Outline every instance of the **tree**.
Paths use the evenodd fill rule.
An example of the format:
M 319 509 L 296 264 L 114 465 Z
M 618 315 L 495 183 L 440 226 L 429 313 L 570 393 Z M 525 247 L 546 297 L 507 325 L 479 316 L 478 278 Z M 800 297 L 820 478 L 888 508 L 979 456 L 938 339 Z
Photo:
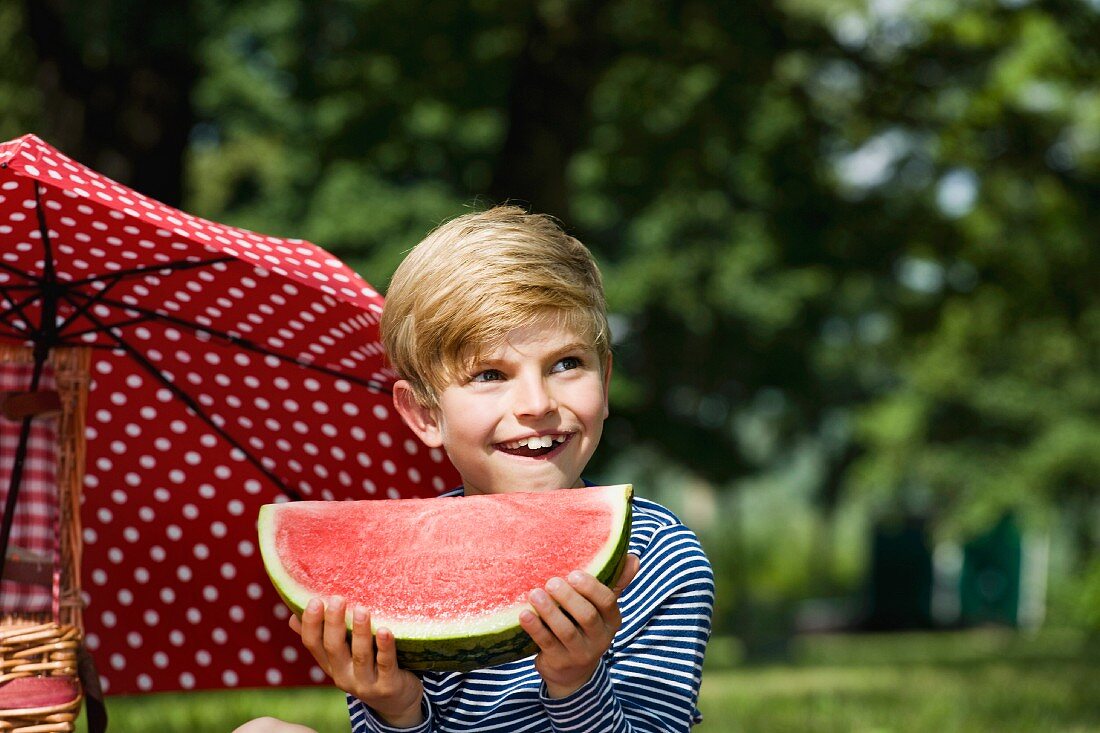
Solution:
M 1096 218 L 1100 138 L 1098 11 L 1088 2 L 871 3 L 644 0 L 500 2 L 377 3 L 364 0 L 249 0 L 233 3 L 19 5 L 3 0 L 0 13 L 22 15 L 30 44 L 12 35 L 0 76 L 6 127 L 35 113 L 62 130 L 53 109 L 101 109 L 101 100 L 134 100 L 154 121 L 119 131 L 114 110 L 79 129 L 82 139 L 112 142 L 151 128 L 186 158 L 185 205 L 200 214 L 260 230 L 312 239 L 349 260 L 381 288 L 404 252 L 438 221 L 474 207 L 513 198 L 555 215 L 594 249 L 604 268 L 615 325 L 616 375 L 605 457 L 643 451 L 717 487 L 734 488 L 812 456 L 812 494 L 823 508 L 862 501 L 880 513 L 931 512 L 942 531 L 963 532 L 1015 508 L 1033 519 L 1059 505 L 1093 505 L 1100 451 Z M 148 106 L 132 91 L 142 78 L 162 78 L 174 101 Z M 18 92 L 31 52 L 68 75 L 41 73 L 25 97 Z M 125 160 L 147 160 L 133 140 L 107 146 Z M 150 159 L 166 177 L 173 170 L 168 153 Z M 155 31 L 178 23 L 189 44 Z M 1089 524 L 1080 523 L 1082 547 L 1098 542 Z
M 33 68 L 33 89 L 10 80 L 6 97 L 23 107 L 22 95 L 34 101 L 34 131 L 59 148 L 96 169 L 164 202 L 178 205 L 182 198 L 183 158 L 194 121 L 190 95 L 198 72 L 190 53 L 198 33 L 189 3 L 178 0 L 161 3 L 46 0 L 21 3 L 5 2 L 1 11 L 12 22 L 5 28 L 12 36 L 15 67 Z M 24 132 L 33 115 L 24 112 L 17 117 L 22 125 L 6 124 L 12 135 Z

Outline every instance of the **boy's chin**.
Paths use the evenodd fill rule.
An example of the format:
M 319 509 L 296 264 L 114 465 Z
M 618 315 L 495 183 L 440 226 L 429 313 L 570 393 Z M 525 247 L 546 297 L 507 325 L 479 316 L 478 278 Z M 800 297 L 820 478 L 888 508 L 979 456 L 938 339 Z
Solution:
M 518 472 L 513 475 L 486 482 L 486 486 L 479 493 L 539 493 L 583 486 L 585 482 L 578 476 L 564 475 L 560 472 L 538 471 L 534 475 L 523 472 Z

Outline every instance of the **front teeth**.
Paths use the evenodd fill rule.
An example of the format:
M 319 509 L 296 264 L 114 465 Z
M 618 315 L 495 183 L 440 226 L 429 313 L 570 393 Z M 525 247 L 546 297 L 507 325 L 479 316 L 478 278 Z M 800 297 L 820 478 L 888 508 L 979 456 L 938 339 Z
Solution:
M 505 447 L 509 449 L 517 449 L 525 447 L 530 449 L 545 448 L 551 447 L 556 443 L 563 443 L 569 437 L 566 435 L 547 435 L 543 436 L 534 436 L 505 444 Z

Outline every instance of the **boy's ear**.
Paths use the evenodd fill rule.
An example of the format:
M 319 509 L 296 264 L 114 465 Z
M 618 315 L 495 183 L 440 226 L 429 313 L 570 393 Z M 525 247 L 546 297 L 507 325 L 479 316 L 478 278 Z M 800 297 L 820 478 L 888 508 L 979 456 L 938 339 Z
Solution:
M 608 354 L 603 378 L 604 394 L 604 405 L 603 416 L 605 420 L 609 415 L 609 388 L 612 371 L 612 354 Z
M 399 380 L 394 383 L 392 393 L 394 406 L 404 421 L 415 434 L 429 447 L 437 448 L 442 446 L 442 432 L 435 411 L 421 404 L 416 397 L 411 385 L 405 380 Z

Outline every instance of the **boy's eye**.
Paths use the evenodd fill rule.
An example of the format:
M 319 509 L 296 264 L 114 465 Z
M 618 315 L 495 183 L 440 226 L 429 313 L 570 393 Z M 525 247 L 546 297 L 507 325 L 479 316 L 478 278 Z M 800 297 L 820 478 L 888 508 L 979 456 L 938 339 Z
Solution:
M 472 382 L 488 382 L 501 380 L 505 377 L 502 372 L 496 369 L 487 369 L 473 375 L 471 379 Z
M 580 358 L 569 356 L 561 359 L 556 362 L 552 370 L 555 372 L 566 371 L 579 368 L 584 365 Z

